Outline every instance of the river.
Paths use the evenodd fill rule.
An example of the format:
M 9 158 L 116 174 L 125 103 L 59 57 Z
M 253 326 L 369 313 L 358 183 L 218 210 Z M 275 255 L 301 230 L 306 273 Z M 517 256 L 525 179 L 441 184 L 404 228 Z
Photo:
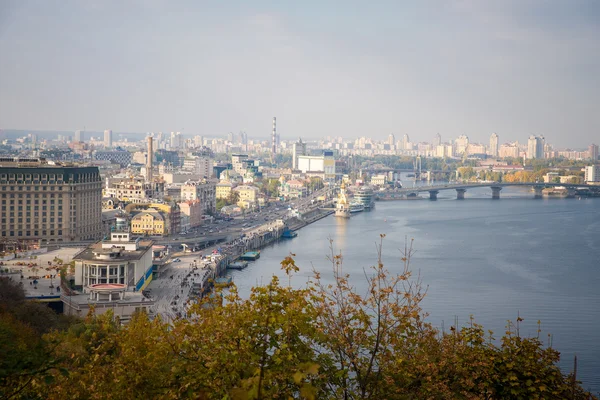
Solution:
M 465 201 L 456 201 L 454 191 L 441 191 L 437 201 L 421 200 L 378 202 L 374 211 L 360 213 L 347 220 L 330 216 L 300 230 L 297 238 L 279 242 L 262 250 L 260 259 L 243 271 L 231 271 L 232 276 L 242 295 L 246 297 L 252 286 L 268 282 L 273 273 L 282 276 L 279 261 L 293 252 L 301 271 L 293 278 L 293 285 L 301 286 L 310 276 L 312 267 L 330 277 L 331 266 L 326 259 L 330 238 L 336 250 L 344 255 L 344 267 L 357 287 L 364 285 L 363 269 L 376 263 L 376 244 L 381 233 L 385 234 L 383 260 L 389 271 L 401 271 L 400 249 L 404 247 L 405 238 L 414 239 L 413 271 L 420 274 L 423 285 L 429 288 L 422 306 L 429 315 L 428 320 L 437 327 L 450 326 L 456 318 L 464 325 L 472 314 L 478 322 L 500 335 L 504 332 L 507 320 L 522 316 L 521 334 L 536 335 L 537 319 L 541 320 L 544 341 L 551 332 L 553 346 L 562 353 L 561 368 L 571 372 L 575 353 L 578 358 L 578 378 L 584 382 L 584 387 L 597 392 L 600 388 L 600 199 L 533 199 L 533 194 L 524 188 L 504 188 L 500 200 L 492 200 L 490 188 L 468 190 Z

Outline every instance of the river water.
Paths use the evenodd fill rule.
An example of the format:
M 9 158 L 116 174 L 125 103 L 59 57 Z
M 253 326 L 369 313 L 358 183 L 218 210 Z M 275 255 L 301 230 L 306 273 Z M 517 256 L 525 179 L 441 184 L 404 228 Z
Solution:
M 390 272 L 401 272 L 400 249 L 404 247 L 405 238 L 414 239 L 413 272 L 419 274 L 428 291 L 422 306 L 433 326 L 448 328 L 458 318 L 460 325 L 465 324 L 472 313 L 477 321 L 501 336 L 509 319 L 515 320 L 518 314 L 525 319 L 521 326 L 521 334 L 536 336 L 537 320 L 541 320 L 544 341 L 551 332 L 553 346 L 562 353 L 561 368 L 571 372 L 574 354 L 578 356 L 578 376 L 589 390 L 600 391 L 600 199 L 533 199 L 533 194 L 524 188 L 504 188 L 500 200 L 492 200 L 490 188 L 468 190 L 465 201 L 456 201 L 454 191 L 441 191 L 437 201 L 421 200 L 378 202 L 374 211 L 355 214 L 349 221 L 330 216 L 300 230 L 298 237 L 269 246 L 261 251 L 261 258 L 242 271 L 231 271 L 232 276 L 242 295 L 246 297 L 252 286 L 268 282 L 273 274 L 284 277 L 279 262 L 292 252 L 301 271 L 293 278 L 292 285 L 301 286 L 310 277 L 312 267 L 330 278 L 331 266 L 326 257 L 329 252 L 329 239 L 333 239 L 333 246 L 344 255 L 344 270 L 351 274 L 351 282 L 359 288 L 364 285 L 363 269 L 376 263 L 376 247 L 380 234 L 385 233 L 383 260 Z

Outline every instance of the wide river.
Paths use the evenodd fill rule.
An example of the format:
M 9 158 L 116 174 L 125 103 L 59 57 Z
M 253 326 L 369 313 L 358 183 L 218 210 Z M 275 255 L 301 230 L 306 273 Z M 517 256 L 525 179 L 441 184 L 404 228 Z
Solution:
M 423 285 L 429 288 L 422 306 L 431 323 L 438 327 L 449 327 L 457 319 L 464 325 L 472 314 L 478 322 L 500 335 L 504 332 L 507 320 L 522 316 L 521 334 L 536 336 L 537 320 L 541 320 L 544 342 L 551 332 L 553 346 L 562 353 L 561 367 L 566 371 L 572 371 L 574 354 L 578 356 L 578 376 L 589 390 L 600 391 L 600 199 L 550 199 L 534 200 L 532 193 L 523 188 L 502 190 L 501 200 L 491 200 L 491 189 L 480 188 L 467 191 L 465 201 L 455 201 L 455 191 L 441 191 L 437 201 L 424 200 L 377 202 L 374 211 L 355 214 L 349 221 L 330 216 L 300 230 L 298 237 L 280 242 L 261 250 L 261 258 L 243 271 L 231 271 L 232 276 L 242 295 L 246 296 L 253 285 L 267 283 L 273 274 L 283 277 L 279 262 L 293 252 L 300 270 L 291 283 L 299 287 L 311 276 L 312 267 L 330 277 L 332 265 L 326 260 L 330 238 L 336 250 L 343 253 L 345 271 L 351 274 L 351 282 L 359 288 L 365 287 L 363 269 L 376 263 L 376 244 L 381 233 L 385 233 L 383 261 L 391 272 L 401 272 L 400 251 L 406 238 L 414 239 L 413 272 L 420 273 Z

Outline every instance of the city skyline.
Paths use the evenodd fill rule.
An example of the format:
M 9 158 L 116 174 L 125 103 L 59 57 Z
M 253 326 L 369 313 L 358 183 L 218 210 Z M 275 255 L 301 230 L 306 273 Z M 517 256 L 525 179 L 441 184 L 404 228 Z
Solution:
M 202 7 L 189 1 L 170 3 L 158 0 L 143 2 L 76 2 L 10 1 L 0 4 L 0 50 L 7 61 L 0 66 L 0 103 L 0 129 L 21 129 L 74 131 L 87 126 L 88 130 L 121 132 L 182 131 L 184 135 L 218 135 L 245 130 L 252 137 L 269 138 L 273 118 L 276 114 L 281 140 L 316 139 L 331 135 L 352 138 L 367 136 L 382 141 L 392 132 L 398 140 L 405 132 L 415 141 L 431 142 L 439 131 L 443 141 L 465 134 L 474 142 L 488 143 L 491 132 L 498 132 L 500 144 L 517 140 L 523 144 L 530 135 L 543 136 L 558 147 L 582 147 L 599 142 L 600 117 L 593 109 L 600 101 L 596 71 L 600 65 L 599 6 L 593 1 L 484 3 L 470 1 L 426 2 L 410 5 L 385 4 L 340 8 L 330 4 L 229 3 Z

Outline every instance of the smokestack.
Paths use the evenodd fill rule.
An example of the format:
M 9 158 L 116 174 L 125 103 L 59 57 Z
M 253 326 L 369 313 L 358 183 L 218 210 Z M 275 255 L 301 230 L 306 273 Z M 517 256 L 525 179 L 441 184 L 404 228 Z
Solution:
M 153 139 L 150 135 L 147 138 L 147 153 L 148 151 L 146 166 L 146 182 L 151 183 L 153 179 L 152 171 L 153 165 Z
M 277 142 L 276 123 L 276 117 L 273 117 L 273 121 L 272 138 L 272 154 L 273 156 L 276 154 L 277 148 Z

